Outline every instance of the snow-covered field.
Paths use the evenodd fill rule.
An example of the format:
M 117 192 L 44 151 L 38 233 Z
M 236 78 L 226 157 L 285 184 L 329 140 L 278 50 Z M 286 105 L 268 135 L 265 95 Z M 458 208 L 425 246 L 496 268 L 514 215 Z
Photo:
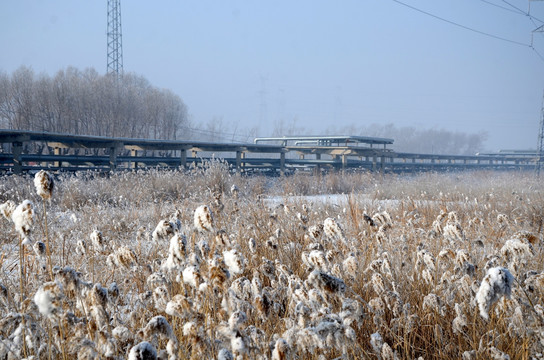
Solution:
M 315 177 L 303 175 L 274 179 L 233 175 L 223 163 L 212 163 L 189 172 L 163 171 L 112 174 L 106 177 L 95 174 L 56 175 L 52 191 L 45 177 L 0 177 L 0 209 L 5 216 L 0 223 L 0 312 L 0 359 L 208 359 L 420 359 L 544 359 L 544 264 L 542 230 L 544 211 L 544 184 L 529 173 L 506 173 L 426 174 L 407 177 L 361 174 L 331 174 Z

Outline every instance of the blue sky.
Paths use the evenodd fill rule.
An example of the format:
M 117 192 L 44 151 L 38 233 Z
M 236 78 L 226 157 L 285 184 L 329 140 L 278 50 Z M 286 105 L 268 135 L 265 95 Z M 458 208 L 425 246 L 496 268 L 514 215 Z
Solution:
M 293 122 L 310 134 L 355 125 L 376 123 L 442 129 L 472 133 L 487 131 L 487 150 L 535 148 L 544 88 L 544 61 L 537 52 L 544 55 L 544 33 L 531 33 L 544 21 L 544 1 L 498 0 L 402 0 L 408 5 L 472 29 L 505 39 L 501 40 L 459 27 L 409 8 L 393 0 L 327 1 L 146 1 L 122 1 L 122 19 L 124 70 L 144 76 L 156 87 L 170 89 L 184 99 L 194 124 L 203 124 L 218 118 L 230 132 L 258 126 L 260 135 L 268 135 L 278 121 Z M 52 75 L 70 65 L 82 69 L 92 67 L 103 74 L 106 70 L 106 1 L 60 0 L 37 1 L 5 0 L 0 3 L 0 71 L 10 73 L 22 65 Z

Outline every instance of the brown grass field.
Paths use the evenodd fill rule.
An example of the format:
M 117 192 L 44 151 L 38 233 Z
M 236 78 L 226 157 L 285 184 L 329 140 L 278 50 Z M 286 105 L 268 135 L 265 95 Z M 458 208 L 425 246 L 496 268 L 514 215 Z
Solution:
M 436 359 L 544 359 L 544 254 L 543 249 L 544 183 L 531 173 L 505 173 L 483 172 L 448 174 L 431 173 L 406 176 L 361 173 L 312 175 L 302 174 L 279 178 L 234 175 L 224 163 L 217 161 L 186 171 L 153 170 L 102 175 L 89 173 L 56 175 L 51 198 L 36 190 L 33 175 L 0 177 L 0 205 L 4 217 L 0 222 L 0 312 L 0 359 Z M 486 275 L 491 268 L 514 277 L 501 285 Z M 32 202 L 26 208 L 13 209 L 27 199 Z M 13 213 L 23 211 L 24 225 Z

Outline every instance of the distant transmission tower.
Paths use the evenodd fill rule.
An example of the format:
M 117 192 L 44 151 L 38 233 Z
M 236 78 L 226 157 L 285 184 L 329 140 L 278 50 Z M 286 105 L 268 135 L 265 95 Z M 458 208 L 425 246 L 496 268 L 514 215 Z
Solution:
M 120 0 L 108 0 L 107 19 L 107 74 L 114 74 L 118 77 L 122 74 L 123 70 L 122 38 L 121 23 L 121 7 Z
M 536 155 L 535 171 L 537 176 L 539 176 L 542 169 L 543 164 L 544 148 L 544 94 L 543 98 L 541 110 L 541 116 L 539 128 L 537 144 Z M 544 33 L 544 26 L 539 26 L 541 27 L 536 28 L 533 32 Z M 530 7 L 531 1 L 543 1 L 541 0 L 529 0 L 529 8 L 528 15 L 530 15 Z M 531 44 L 532 47 L 532 41 Z
M 266 86 L 266 77 L 261 75 L 260 79 L 261 83 L 261 88 L 259 92 L 260 101 L 259 118 L 259 132 L 263 131 L 263 134 L 268 134 L 269 128 L 267 122 L 267 101 L 266 97 L 267 93 Z
M 538 137 L 536 155 L 536 162 L 535 167 L 536 175 L 539 176 L 541 171 L 542 167 L 544 152 L 544 97 L 543 95 L 543 99 L 541 111 L 541 116 Z

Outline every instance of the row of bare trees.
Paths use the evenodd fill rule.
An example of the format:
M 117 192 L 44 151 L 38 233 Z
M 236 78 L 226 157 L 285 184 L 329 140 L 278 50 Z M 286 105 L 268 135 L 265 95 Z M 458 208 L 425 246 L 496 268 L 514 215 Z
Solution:
M 193 129 L 189 121 L 187 108 L 182 99 L 171 91 L 154 87 L 143 77 L 132 74 L 125 74 L 119 78 L 109 75 L 99 75 L 95 69 L 78 70 L 72 67 L 57 72 L 53 77 L 43 74 L 36 75 L 29 67 L 21 67 L 10 75 L 0 72 L 0 128 L 43 131 L 74 134 L 171 140 L 195 138 L 211 141 L 249 141 L 259 132 L 254 128 L 244 134 L 238 133 L 238 126 L 228 126 L 219 118 L 213 118 L 203 129 Z M 439 129 L 429 129 L 410 127 L 397 127 L 392 124 L 359 124 L 340 128 L 336 127 L 320 132 L 324 135 L 349 134 L 393 138 L 395 142 L 393 147 L 396 151 L 443 154 L 473 154 L 481 150 L 487 137 L 485 133 L 470 134 Z M 293 121 L 286 123 L 280 121 L 275 124 L 272 136 L 302 135 L 308 132 Z
M 484 149 L 485 142 L 487 139 L 487 133 L 483 132 L 473 133 L 468 133 L 443 129 L 429 128 L 420 128 L 412 126 L 408 126 L 398 127 L 393 124 L 374 124 L 364 125 L 353 125 L 339 129 L 336 129 L 335 133 L 348 134 L 365 136 L 391 138 L 395 141 L 391 148 L 398 152 L 422 153 L 433 154 L 468 155 L 472 155 Z
M 0 72 L 0 128 L 41 131 L 87 135 L 175 140 L 189 137 L 188 131 L 189 125 L 187 108 L 181 98 L 169 90 L 154 88 L 145 78 L 132 74 L 125 74 L 119 78 L 109 75 L 99 75 L 95 69 L 78 70 L 72 67 L 59 71 L 52 77 L 45 74 L 36 75 L 33 70 L 27 67 L 21 67 L 10 75 Z

